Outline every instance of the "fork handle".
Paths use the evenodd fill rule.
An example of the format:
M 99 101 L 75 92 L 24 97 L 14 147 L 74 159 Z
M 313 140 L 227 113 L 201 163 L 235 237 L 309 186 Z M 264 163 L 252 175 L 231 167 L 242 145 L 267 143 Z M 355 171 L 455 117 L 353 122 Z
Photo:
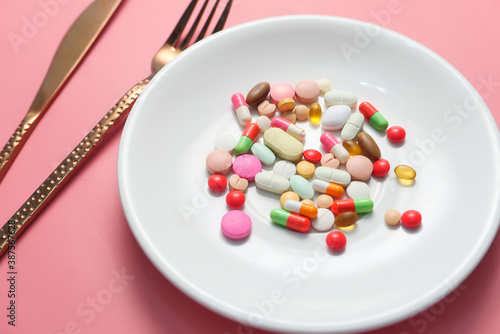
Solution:
M 62 187 L 71 179 L 78 169 L 91 155 L 103 140 L 109 136 L 127 117 L 133 104 L 149 82 L 151 78 L 146 78 L 137 84 L 124 95 L 84 138 L 38 188 L 0 230 L 0 256 L 4 254 L 10 244 L 10 241 L 17 239 L 24 230 L 55 196 Z

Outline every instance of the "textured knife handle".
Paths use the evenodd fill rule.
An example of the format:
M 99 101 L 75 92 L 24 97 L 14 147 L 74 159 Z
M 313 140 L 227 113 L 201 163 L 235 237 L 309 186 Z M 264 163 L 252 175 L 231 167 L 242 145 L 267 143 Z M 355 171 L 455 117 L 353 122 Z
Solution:
M 151 79 L 147 78 L 136 85 L 121 98 L 115 105 L 84 138 L 28 199 L 0 230 L 0 256 L 7 250 L 10 240 L 18 237 L 29 224 L 34 220 L 36 216 L 52 199 L 65 183 L 69 181 L 76 171 L 97 147 L 112 131 L 115 128 L 125 120 L 133 104 Z
M 33 121 L 27 116 L 19 125 L 11 137 L 2 150 L 0 154 L 0 182 L 6 173 L 12 162 L 18 154 L 20 150 L 24 144 L 27 140 L 31 131 L 30 127 Z

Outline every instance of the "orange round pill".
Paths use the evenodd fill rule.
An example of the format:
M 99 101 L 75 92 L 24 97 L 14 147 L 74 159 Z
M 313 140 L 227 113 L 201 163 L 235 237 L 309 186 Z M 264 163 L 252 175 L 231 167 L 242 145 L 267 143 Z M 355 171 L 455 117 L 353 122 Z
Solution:
M 322 194 L 317 197 L 316 201 L 318 208 L 330 208 L 333 203 L 334 200 L 333 197 L 327 194 Z
M 315 170 L 315 165 L 309 161 L 303 160 L 298 163 L 296 167 L 297 174 L 307 179 L 307 178 L 311 178 L 314 174 Z

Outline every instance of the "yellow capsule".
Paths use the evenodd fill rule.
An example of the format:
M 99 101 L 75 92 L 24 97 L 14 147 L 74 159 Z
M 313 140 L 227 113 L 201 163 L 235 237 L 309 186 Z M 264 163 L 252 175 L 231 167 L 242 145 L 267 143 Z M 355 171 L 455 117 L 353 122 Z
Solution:
M 316 124 L 317 124 L 321 121 L 322 111 L 321 107 L 319 103 L 316 102 L 312 104 L 311 105 L 309 109 L 309 116 L 311 123 Z
M 395 174 L 400 178 L 406 180 L 413 180 L 416 176 L 416 172 L 412 167 L 405 165 L 398 165 L 394 170 Z
M 357 143 L 353 140 L 344 140 L 342 144 L 345 149 L 349 152 L 350 156 L 361 155 L 362 153 L 361 147 L 360 147 L 358 143 Z
M 284 192 L 280 197 L 280 203 L 282 208 L 284 208 L 284 203 L 287 201 L 285 200 L 291 199 L 296 201 L 300 201 L 299 195 L 292 191 L 286 191 L 288 192 Z

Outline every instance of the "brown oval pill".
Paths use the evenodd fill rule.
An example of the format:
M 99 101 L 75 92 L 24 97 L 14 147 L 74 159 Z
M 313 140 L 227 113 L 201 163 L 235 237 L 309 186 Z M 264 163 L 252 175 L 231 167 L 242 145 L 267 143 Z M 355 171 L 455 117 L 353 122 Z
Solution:
M 351 226 L 355 224 L 358 218 L 357 214 L 356 213 L 351 211 L 347 211 L 339 214 L 335 218 L 334 224 L 338 227 L 347 227 Z
M 365 132 L 360 132 L 357 136 L 357 140 L 359 145 L 361 148 L 363 154 L 371 160 L 375 161 L 381 158 L 381 154 L 380 150 L 378 146 L 371 136 Z
M 264 100 L 266 98 L 270 91 L 270 84 L 267 82 L 261 82 L 256 85 L 248 92 L 246 97 L 246 101 L 248 105 L 253 106 L 258 104 Z

